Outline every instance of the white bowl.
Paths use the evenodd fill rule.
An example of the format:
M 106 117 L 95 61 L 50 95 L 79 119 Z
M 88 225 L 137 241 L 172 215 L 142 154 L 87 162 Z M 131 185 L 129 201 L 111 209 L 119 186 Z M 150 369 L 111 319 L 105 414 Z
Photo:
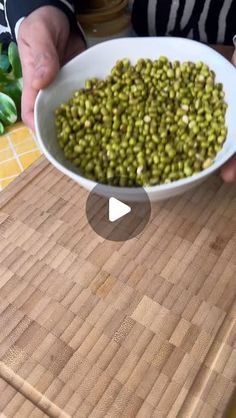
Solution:
M 185 192 L 198 185 L 227 161 L 236 151 L 236 68 L 221 55 L 209 47 L 201 43 L 187 39 L 166 37 L 155 37 L 151 38 L 125 38 L 108 41 L 92 47 L 79 55 L 63 67 L 55 80 L 49 87 L 38 94 L 35 106 L 35 118 L 36 136 L 40 147 L 45 156 L 55 167 L 90 191 L 98 184 L 87 179 L 80 174 L 79 170 L 66 160 L 57 142 L 54 120 L 54 110 L 63 102 L 67 101 L 77 89 L 83 87 L 85 80 L 93 77 L 102 78 L 106 77 L 118 59 L 129 58 L 133 64 L 140 58 L 156 59 L 163 54 L 171 60 L 190 61 L 194 62 L 203 61 L 215 72 L 217 81 L 223 83 L 228 107 L 226 118 L 226 122 L 228 129 L 228 135 L 222 151 L 218 154 L 213 165 L 209 168 L 192 176 L 168 184 L 144 187 L 151 201 L 156 201 L 172 197 Z M 114 191 L 127 200 L 137 200 L 139 195 L 139 188 L 120 188 L 109 186 L 104 186 L 101 193 L 109 195 Z

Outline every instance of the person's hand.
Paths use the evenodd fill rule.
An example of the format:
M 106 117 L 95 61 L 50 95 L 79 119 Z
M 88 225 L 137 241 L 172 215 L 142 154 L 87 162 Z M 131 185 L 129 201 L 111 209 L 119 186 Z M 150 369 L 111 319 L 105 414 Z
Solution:
M 22 120 L 34 131 L 34 105 L 37 94 L 39 90 L 44 88 L 52 82 L 61 66 L 85 48 L 84 42 L 78 33 L 70 33 L 69 21 L 65 14 L 57 8 L 50 6 L 46 6 L 38 9 L 32 13 L 21 23 L 18 34 L 18 46 L 22 65 L 23 79 L 22 108 Z
M 226 182 L 236 182 L 236 155 L 235 155 L 222 167 L 221 171 L 221 175 L 222 179 Z M 233 63 L 233 64 L 236 68 L 236 49 L 232 46 L 216 45 L 211 46 L 220 53 L 226 58 Z M 236 142 L 236 137 L 235 140 Z
M 221 175 L 224 181 L 227 182 L 236 182 L 236 155 L 234 155 L 223 167 L 221 170 Z M 236 68 L 236 49 L 235 49 L 233 54 L 232 61 L 233 64 Z M 236 137 L 235 140 L 236 142 Z

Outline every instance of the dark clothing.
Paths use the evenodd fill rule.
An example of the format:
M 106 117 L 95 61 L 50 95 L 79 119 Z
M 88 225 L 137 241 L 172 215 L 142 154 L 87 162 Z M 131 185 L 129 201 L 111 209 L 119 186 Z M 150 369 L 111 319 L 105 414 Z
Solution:
M 160 36 L 165 35 L 187 37 L 213 44 L 226 44 L 231 45 L 233 36 L 236 34 L 236 0 L 130 0 L 130 5 L 132 13 L 132 21 L 134 29 L 137 35 L 144 36 Z M 0 40 L 7 42 L 10 40 L 10 36 L 15 40 L 16 32 L 22 18 L 27 16 L 33 11 L 41 6 L 50 5 L 58 7 L 66 13 L 70 22 L 72 28 L 77 28 L 76 19 L 75 17 L 76 13 L 75 9 L 78 5 L 78 1 L 68 0 L 22 0 L 19 2 L 15 0 L 0 0 Z

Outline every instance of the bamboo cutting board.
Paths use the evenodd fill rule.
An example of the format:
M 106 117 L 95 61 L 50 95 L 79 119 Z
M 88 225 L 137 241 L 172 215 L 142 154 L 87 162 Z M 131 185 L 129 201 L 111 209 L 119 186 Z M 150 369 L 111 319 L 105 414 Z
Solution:
M 199 188 L 180 197 L 153 205 L 151 221 L 140 236 L 124 243 L 105 241 L 92 231 L 85 217 L 86 191 L 57 171 L 42 157 L 0 195 L 0 374 L 2 386 L 0 407 L 3 417 L 30 417 L 128 418 L 221 417 L 236 386 L 236 188 L 223 184 L 219 178 L 213 176 Z

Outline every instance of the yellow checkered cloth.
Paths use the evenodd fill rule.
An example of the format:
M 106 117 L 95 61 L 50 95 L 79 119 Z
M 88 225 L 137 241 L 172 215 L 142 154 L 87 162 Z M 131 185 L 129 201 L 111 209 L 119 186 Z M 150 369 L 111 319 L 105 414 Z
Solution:
M 36 160 L 41 154 L 38 146 L 33 134 L 23 123 L 19 122 L 12 127 L 8 128 L 4 136 L 0 136 L 0 191 L 5 187 L 11 182 L 22 172 Z

